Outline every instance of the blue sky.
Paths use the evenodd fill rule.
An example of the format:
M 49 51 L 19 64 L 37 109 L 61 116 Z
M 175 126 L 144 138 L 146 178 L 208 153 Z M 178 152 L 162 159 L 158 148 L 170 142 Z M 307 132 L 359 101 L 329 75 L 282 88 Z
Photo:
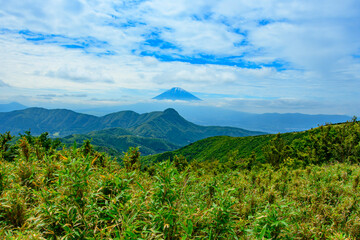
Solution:
M 151 98 L 172 87 L 181 87 L 196 94 L 205 100 L 200 104 L 219 106 L 247 112 L 294 112 L 360 115 L 360 2 L 356 0 L 290 0 L 286 1 L 264 0 L 255 1 L 235 0 L 180 0 L 176 1 L 158 0 L 129 0 L 125 1 L 91 0 L 26 0 L 16 1 L 0 0 L 0 102 L 18 101 L 25 105 L 50 107 L 118 105 L 152 101 Z

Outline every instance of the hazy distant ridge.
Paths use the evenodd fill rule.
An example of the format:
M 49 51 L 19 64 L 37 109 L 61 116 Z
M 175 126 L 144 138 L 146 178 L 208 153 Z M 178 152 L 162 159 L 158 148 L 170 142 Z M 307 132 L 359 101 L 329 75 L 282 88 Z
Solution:
M 4 104 L 0 104 L 0 112 L 8 112 L 16 110 L 22 110 L 27 108 L 27 107 L 19 103 L 15 102 L 11 102 L 11 103 Z

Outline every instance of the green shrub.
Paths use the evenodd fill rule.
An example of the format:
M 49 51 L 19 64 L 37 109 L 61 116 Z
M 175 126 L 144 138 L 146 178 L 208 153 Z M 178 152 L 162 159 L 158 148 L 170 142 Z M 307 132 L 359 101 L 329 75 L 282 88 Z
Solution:
M 135 147 L 130 147 L 128 151 L 124 154 L 123 161 L 124 165 L 127 170 L 127 171 L 131 171 L 142 168 L 141 167 L 140 160 L 140 154 L 139 149 L 138 147 L 134 148 Z

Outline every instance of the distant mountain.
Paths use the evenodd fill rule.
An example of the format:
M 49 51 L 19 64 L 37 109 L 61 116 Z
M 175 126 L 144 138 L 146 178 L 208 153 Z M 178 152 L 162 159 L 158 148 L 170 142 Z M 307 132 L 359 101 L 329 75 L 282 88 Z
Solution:
M 8 112 L 16 110 L 22 110 L 27 108 L 27 107 L 19 103 L 15 102 L 10 102 L 12 103 L 4 104 L 0 104 L 0 112 Z
M 192 94 L 181 88 L 177 87 L 175 87 L 153 98 L 153 99 L 160 100 L 174 100 L 193 101 L 200 101 L 202 100 Z
M 178 114 L 175 110 L 170 108 L 162 112 L 154 112 L 150 114 L 155 116 L 148 117 L 147 120 L 140 124 L 129 128 L 129 130 L 140 136 L 164 139 L 178 145 L 182 145 L 183 146 L 196 141 L 207 137 L 224 135 L 231 136 L 245 136 L 260 135 L 265 133 L 245 130 L 240 128 L 228 127 L 204 126 L 197 125 L 186 120 Z
M 300 131 L 307 130 L 311 128 L 315 128 L 321 125 L 328 123 L 338 123 L 345 122 L 351 120 L 351 116 L 341 115 L 321 115 L 323 114 L 312 115 L 296 113 L 286 113 L 282 114 L 276 113 L 266 113 L 264 114 L 259 114 L 247 117 L 242 120 L 239 125 L 243 126 L 250 129 L 258 129 L 264 131 L 275 133 L 282 132 L 282 133 L 287 132 Z
M 92 131 L 110 128 L 122 128 L 130 131 L 133 135 L 148 138 L 156 138 L 168 141 L 174 144 L 183 146 L 201 139 L 212 136 L 224 135 L 233 136 L 247 136 L 263 134 L 262 132 L 249 131 L 240 128 L 204 126 L 197 125 L 186 120 L 182 117 L 173 109 L 167 109 L 164 111 L 159 111 L 141 114 L 131 111 L 124 111 L 110 114 L 100 117 L 79 113 L 64 109 L 57 109 L 51 110 L 40 108 L 27 108 L 29 109 L 15 111 L 7 113 L 0 113 L 0 132 L 4 132 L 9 131 L 13 134 L 21 133 L 30 129 L 32 134 L 38 135 L 44 132 L 49 132 L 50 136 L 57 137 L 63 137 L 73 134 L 84 134 Z
M 158 101 L 154 103 L 141 103 L 130 105 L 111 107 L 106 107 L 83 110 L 79 110 L 80 112 L 101 115 L 116 111 L 128 109 L 141 113 L 152 111 L 157 111 L 168 108 L 175 108 L 179 113 L 183 117 L 187 120 L 196 124 L 206 126 L 226 126 L 237 127 L 257 131 L 261 131 L 271 133 L 301 131 L 316 127 L 327 123 L 335 123 L 344 122 L 352 119 L 352 117 L 345 115 L 324 115 L 320 114 L 316 115 L 311 114 L 289 113 L 268 113 L 260 114 L 241 112 L 218 107 L 198 106 L 180 103 L 175 101 Z
M 328 123 L 339 123 L 348 121 L 352 119 L 352 117 L 345 115 L 308 114 L 294 113 L 267 113 L 259 114 L 242 112 L 219 108 L 213 107 L 191 107 L 186 106 L 178 108 L 179 113 L 188 120 L 197 124 L 204 125 L 229 126 L 245 128 L 246 129 L 266 132 L 271 133 L 281 133 L 307 130 Z
M 2 113 L 0 113 L 0 133 L 9 131 L 13 134 L 23 133 L 25 131 L 31 130 L 31 134 L 38 135 L 44 132 L 49 132 L 50 135 L 54 137 L 60 137 L 76 133 L 86 133 L 95 130 L 99 130 L 103 128 L 99 124 L 99 118 L 91 115 L 77 113 L 73 111 L 64 109 L 58 109 L 50 110 L 42 108 L 26 108 L 28 109 Z
M 84 140 L 91 139 L 91 143 L 100 148 L 99 150 L 104 151 L 118 155 L 127 151 L 131 147 L 138 146 L 142 155 L 147 155 L 160 153 L 168 151 L 178 150 L 179 146 L 171 143 L 164 140 L 153 138 L 148 138 L 144 137 L 136 136 L 131 132 L 127 130 L 120 128 L 110 128 L 105 130 L 93 131 L 87 134 L 75 134 L 59 139 L 64 143 L 69 146 L 70 146 L 76 141 L 80 146 Z

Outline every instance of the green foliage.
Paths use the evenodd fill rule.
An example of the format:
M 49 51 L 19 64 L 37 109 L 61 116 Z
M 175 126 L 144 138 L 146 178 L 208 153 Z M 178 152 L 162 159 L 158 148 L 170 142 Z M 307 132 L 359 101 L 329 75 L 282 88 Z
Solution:
M 92 155 L 94 152 L 94 150 L 90 140 L 85 140 L 83 143 L 83 144 L 81 148 L 82 152 L 85 155 L 83 156 Z
M 289 205 L 292 203 L 287 203 L 289 204 L 281 205 L 276 204 L 272 205 L 268 204 L 263 211 L 257 212 L 255 216 L 251 216 L 250 219 L 253 219 L 252 228 L 247 230 L 250 234 L 252 236 L 257 239 L 292 239 L 291 235 L 289 235 L 289 223 L 294 213 L 288 211 Z
M 7 132 L 3 134 L 0 134 L 0 160 L 3 159 L 6 161 L 13 161 L 15 158 L 17 153 L 17 149 L 16 146 L 10 144 L 10 141 L 14 138 L 11 134 L 10 136 L 10 132 Z
M 98 151 L 104 151 L 114 156 L 119 156 L 122 152 L 126 152 L 130 147 L 138 146 L 141 151 L 142 155 L 146 155 L 159 153 L 167 151 L 171 151 L 179 148 L 179 146 L 162 139 L 149 138 L 137 136 L 126 130 L 119 128 L 112 128 L 99 131 L 96 131 L 85 134 L 74 134 L 61 139 L 61 141 L 69 147 L 74 143 L 74 141 L 78 144 L 80 144 L 87 140 L 91 139 L 91 141 L 94 145 L 94 149 Z
M 26 139 L 29 144 L 32 144 L 35 139 L 33 138 L 35 137 L 31 135 L 31 131 L 29 130 L 30 131 L 25 131 L 24 134 L 19 133 L 19 136 L 22 138 Z
M 96 152 L 89 142 L 85 142 L 82 147 L 55 149 L 42 140 L 24 136 L 14 143 L 19 149 L 12 161 L 0 158 L 0 238 L 9 239 L 279 239 L 360 239 L 360 175 L 358 145 L 359 123 L 355 121 L 340 125 L 331 125 L 301 133 L 252 137 L 234 142 L 261 143 L 259 147 L 242 150 L 227 142 L 226 151 L 217 159 L 219 153 L 208 148 L 212 155 L 209 159 L 188 161 L 186 155 L 179 155 L 168 160 L 153 164 L 141 158 L 138 148 L 131 148 L 123 155 L 123 165 L 105 154 Z M 211 138 L 213 146 L 220 146 L 217 140 L 227 138 Z M 11 142 L 7 141 L 7 149 L 11 148 Z M 247 156 L 242 155 L 246 150 Z
M 6 224 L 6 225 L 10 226 L 14 228 L 19 228 L 23 226 L 27 217 L 26 200 L 25 200 L 15 192 L 10 192 L 9 195 L 2 198 L 2 204 L 0 207 L 0 219 L 2 219 Z
M 31 154 L 35 154 L 38 160 L 43 160 L 44 154 L 46 153 L 51 156 L 54 152 L 54 150 L 58 149 L 61 145 L 61 141 L 58 139 L 53 139 L 49 138 L 49 134 L 47 132 L 43 133 L 38 136 L 33 136 L 30 131 L 25 131 L 25 134 L 20 134 L 20 139 L 18 145 L 14 145 L 20 152 L 25 158 L 25 159 L 29 160 Z
M 150 205 L 150 210 L 153 214 L 152 215 L 152 229 L 156 232 L 162 233 L 165 239 L 172 239 L 176 238 L 176 235 L 178 226 L 177 222 L 179 217 L 175 209 L 175 203 L 179 196 L 179 191 L 178 193 L 177 188 L 179 177 L 176 168 L 168 161 L 158 164 L 158 171 L 155 176 L 154 191 Z
M 210 225 L 209 238 L 212 239 L 226 239 L 230 236 L 234 237 L 235 233 L 234 229 L 235 229 L 234 219 L 236 218 L 236 211 L 232 208 L 235 203 L 235 199 L 233 198 L 231 193 L 232 189 L 228 189 L 221 186 L 216 185 L 209 188 L 210 192 L 210 197 L 212 205 L 211 206 L 211 218 L 212 220 Z
M 270 140 L 269 145 L 265 146 L 263 151 L 264 153 L 265 161 L 270 164 L 275 168 L 279 168 L 280 165 L 284 163 L 285 159 L 287 159 L 290 155 L 292 151 L 291 147 L 288 145 L 286 145 L 285 141 L 281 138 L 280 134 L 277 134 L 274 139 Z
M 124 154 L 123 161 L 124 165 L 128 172 L 129 171 L 134 171 L 132 170 L 140 169 L 141 166 L 140 161 L 140 154 L 139 149 L 138 147 L 134 148 L 135 147 L 130 147 L 128 151 Z
M 61 143 L 60 139 L 53 139 L 49 138 L 49 134 L 50 133 L 46 132 L 39 135 L 36 139 L 43 148 L 47 151 L 51 149 L 57 149 L 61 144 Z
M 19 144 L 19 148 L 22 154 L 25 158 L 28 161 L 30 157 L 30 150 L 31 152 L 30 145 L 28 140 L 29 139 L 24 136 L 20 139 Z
M 185 157 L 181 155 L 179 156 L 176 155 L 173 160 L 175 168 L 180 172 L 184 171 L 187 167 L 188 166 L 188 162 Z
M 5 175 L 1 170 L 0 175 L 0 195 L 1 195 L 5 187 L 4 185 L 5 181 Z
M 312 131 L 305 137 L 301 139 L 295 140 L 292 144 L 295 151 L 293 155 L 295 158 L 300 159 L 306 163 L 304 164 L 320 164 L 331 161 L 348 162 L 358 163 L 360 159 L 360 123 L 354 118 L 353 122 L 348 122 L 344 124 L 322 126 Z
M 182 155 L 190 162 L 195 159 L 201 161 L 218 160 L 222 162 L 227 161 L 229 153 L 236 153 L 235 158 L 240 159 L 250 158 L 254 152 L 258 162 L 264 162 L 264 155 L 263 151 L 264 147 L 268 145 L 270 140 L 273 139 L 274 135 L 261 135 L 259 136 L 238 137 L 220 136 L 207 138 L 188 145 L 172 152 L 167 152 L 147 157 L 148 161 L 159 162 L 168 159 L 173 159 L 175 155 Z M 295 139 L 300 139 L 309 133 L 303 132 L 299 133 L 291 133 L 281 134 L 281 138 L 288 144 L 292 142 Z

